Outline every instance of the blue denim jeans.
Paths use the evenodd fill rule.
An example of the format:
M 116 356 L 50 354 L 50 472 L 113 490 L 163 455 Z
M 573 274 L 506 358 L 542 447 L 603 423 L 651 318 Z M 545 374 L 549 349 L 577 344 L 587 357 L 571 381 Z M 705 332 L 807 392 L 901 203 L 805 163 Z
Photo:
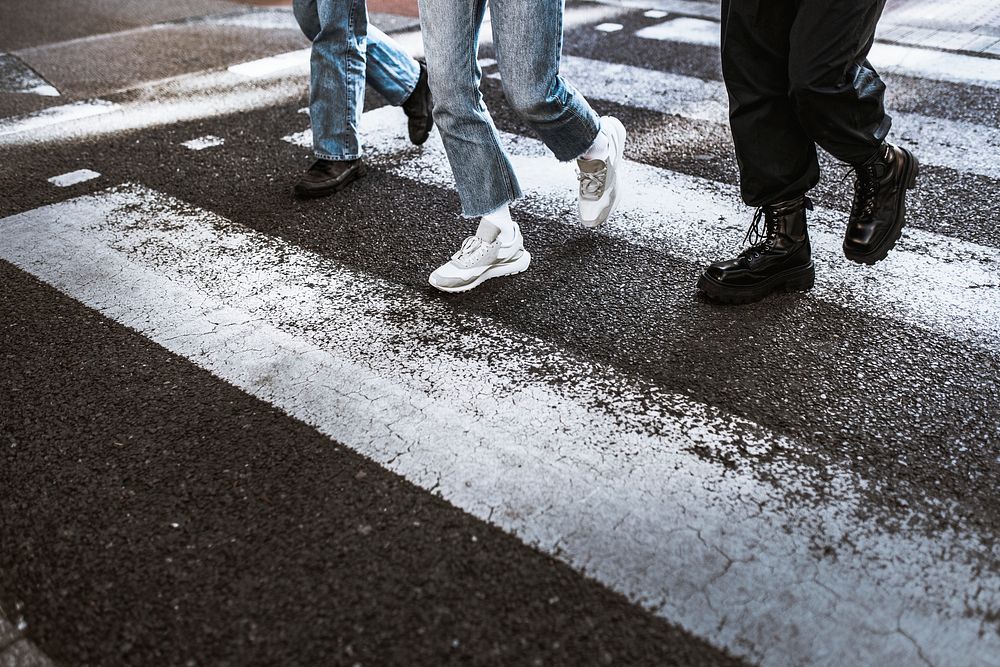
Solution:
M 482 73 L 477 61 L 479 36 L 487 0 L 419 0 L 423 38 L 434 105 L 434 115 L 451 165 L 464 215 L 474 217 L 488 213 L 519 198 L 521 191 L 509 159 L 500 141 L 479 89 Z M 560 161 L 575 159 L 590 147 L 599 129 L 599 119 L 580 92 L 558 75 L 562 46 L 563 0 L 489 0 L 495 50 L 504 92 L 511 106 L 522 116 Z
M 392 105 L 399 106 L 410 96 L 419 81 L 419 64 L 388 36 L 373 26 L 368 25 L 365 0 L 294 0 L 293 11 L 302 31 L 312 43 L 311 60 L 310 117 L 313 135 L 314 152 L 317 158 L 340 161 L 357 159 L 362 155 L 359 121 L 363 110 L 366 81 Z

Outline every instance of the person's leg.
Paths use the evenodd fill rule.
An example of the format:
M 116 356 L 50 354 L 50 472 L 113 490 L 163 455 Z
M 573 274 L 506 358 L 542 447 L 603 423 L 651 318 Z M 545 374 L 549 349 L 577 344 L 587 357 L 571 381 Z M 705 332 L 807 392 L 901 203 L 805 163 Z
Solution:
M 885 0 L 803 0 L 790 32 L 788 71 L 790 96 L 798 121 L 812 140 L 838 159 L 848 164 L 861 164 L 873 157 L 889 132 L 891 121 L 884 108 L 885 85 L 867 60 Z
M 366 39 L 367 21 L 364 0 L 295 0 L 293 4 L 294 13 L 304 34 L 312 40 L 310 94 L 310 117 L 316 161 L 294 187 L 295 195 L 302 197 L 320 197 L 337 191 L 365 174 L 358 128 L 359 114 L 364 102 L 366 61 L 364 48 Z
M 451 259 L 432 273 L 428 281 L 438 289 L 450 292 L 468 291 L 490 278 L 518 273 L 529 267 L 530 255 L 524 248 L 520 230 L 510 217 L 509 205 L 522 194 L 514 171 L 483 100 L 480 88 L 482 72 L 477 60 L 479 35 L 487 0 L 420 0 L 420 15 L 431 90 L 434 97 L 434 119 L 437 124 L 451 165 L 464 216 L 481 218 L 476 234 L 468 237 Z
M 454 176 L 463 214 L 472 218 L 483 216 L 513 202 L 522 194 L 511 163 L 501 143 L 480 91 L 481 71 L 477 60 L 479 35 L 487 0 L 420 0 L 419 5 L 424 45 L 434 103 L 434 115 Z
M 419 146 L 426 141 L 433 126 L 433 102 L 429 86 L 426 66 L 409 55 L 390 37 L 374 26 L 368 26 L 366 82 L 392 105 L 402 107 L 408 118 L 408 131 L 411 142 Z
M 419 82 L 421 72 L 419 63 L 412 57 L 392 38 L 373 25 L 369 25 L 367 31 L 366 55 L 367 59 L 366 77 L 368 84 L 393 106 L 401 106 L 415 90 Z
M 618 203 L 626 132 L 619 120 L 609 117 L 601 120 L 582 94 L 559 74 L 563 36 L 564 0 L 490 0 L 495 50 L 505 95 L 513 108 L 533 129 L 560 161 L 577 159 L 580 173 L 579 206 L 581 223 L 596 228 L 607 219 Z
M 905 219 L 905 193 L 916 184 L 918 163 L 908 150 L 885 143 L 891 122 L 883 103 L 885 86 L 867 59 L 885 0 L 804 0 L 792 31 L 790 68 L 791 94 L 801 124 L 817 143 L 837 158 L 853 166 L 856 171 L 855 195 L 843 245 L 846 257 L 859 263 L 872 264 L 886 257 L 901 235 Z
M 789 38 L 799 3 L 795 0 L 722 0 L 722 69 L 730 103 L 730 123 L 740 171 L 740 183 L 743 199 L 748 205 L 757 207 L 798 197 L 813 187 L 820 178 L 814 141 L 800 124 L 795 108 L 789 98 Z
M 698 281 L 698 289 L 712 300 L 730 303 L 744 303 L 758 300 L 777 290 L 808 290 L 814 283 L 814 270 L 806 225 L 806 210 L 811 206 L 804 193 L 818 182 L 819 173 L 815 144 L 800 125 L 789 95 L 788 62 L 789 35 L 799 6 L 798 0 L 723 0 L 722 54 L 724 78 L 730 98 L 730 120 L 740 171 L 742 196 L 748 205 L 760 207 L 745 240 L 752 244 L 734 258 L 713 263 L 705 269 Z
M 364 0 L 313 0 L 319 29 L 312 38 L 310 96 L 310 115 L 313 132 L 314 151 L 317 157 L 329 160 L 354 160 L 361 156 L 360 136 L 358 130 L 358 115 L 364 104 L 366 63 L 365 45 L 367 28 L 365 4 Z
M 597 136 L 600 125 L 599 118 L 582 94 L 559 75 L 563 33 L 563 0 L 490 0 L 492 25 L 497 60 L 504 92 L 513 109 L 521 115 L 560 161 L 567 161 L 577 158 L 589 148 Z

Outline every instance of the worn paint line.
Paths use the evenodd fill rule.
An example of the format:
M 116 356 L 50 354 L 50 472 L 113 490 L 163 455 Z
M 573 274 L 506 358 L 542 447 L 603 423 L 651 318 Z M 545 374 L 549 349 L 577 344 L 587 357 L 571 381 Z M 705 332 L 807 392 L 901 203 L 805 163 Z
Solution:
M 870 51 L 869 59 L 879 71 L 886 71 L 908 76 L 964 84 L 973 84 L 1000 88 L 1000 60 L 952 53 L 937 50 L 877 42 Z M 683 17 L 640 29 L 635 34 L 641 38 L 714 47 L 718 48 L 720 43 L 720 23 L 711 20 Z
M 929 536 L 905 527 L 891 532 L 878 525 L 876 508 L 862 507 L 856 479 L 832 463 L 822 472 L 787 462 L 781 455 L 750 465 L 738 448 L 761 454 L 798 446 L 753 423 L 676 394 L 667 393 L 487 320 L 452 310 L 442 299 L 355 271 L 141 186 L 127 185 L 0 219 L 0 256 L 246 391 L 271 403 L 476 516 L 486 519 L 694 632 L 763 664 L 915 664 L 921 654 L 944 665 L 985 662 L 1000 650 L 1000 636 L 968 603 L 986 611 L 1000 607 L 1000 580 L 975 564 L 989 549 L 961 529 Z M 814 545 L 838 545 L 848 534 L 856 549 L 837 549 L 836 559 L 814 550 Z M 733 469 L 694 453 L 695 448 L 739 461 Z M 757 477 L 754 464 L 782 480 L 780 488 Z
M 0 146 L 8 136 L 16 141 L 18 137 L 56 126 L 77 122 L 97 116 L 107 115 L 119 108 L 116 104 L 103 100 L 97 99 L 52 107 L 37 112 L 15 117 L 0 119 Z

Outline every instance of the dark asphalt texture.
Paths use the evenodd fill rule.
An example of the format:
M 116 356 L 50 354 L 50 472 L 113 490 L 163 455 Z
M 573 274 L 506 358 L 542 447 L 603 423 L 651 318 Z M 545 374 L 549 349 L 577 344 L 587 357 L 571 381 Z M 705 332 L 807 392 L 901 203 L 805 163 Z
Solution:
M 20 602 L 29 625 L 26 635 L 64 665 L 486 664 L 735 665 L 740 663 L 506 534 L 466 514 L 112 321 L 108 320 L 5 263 L 0 263 L 0 528 L 0 588 L 8 609 Z
M 0 603 L 24 602 L 31 639 L 66 664 L 430 664 L 624 664 L 736 664 L 724 654 L 366 460 L 0 261 L 0 535 L 17 537 L 0 546 Z M 5 150 L 0 166 L 0 217 L 125 181 L 138 182 L 358 269 L 446 300 L 456 310 L 485 316 L 595 362 L 611 365 L 643 385 L 682 393 L 756 422 L 803 445 L 783 454 L 822 469 L 832 460 L 869 481 L 867 502 L 887 522 L 923 511 L 928 534 L 950 529 L 957 518 L 985 536 L 1000 534 L 1000 356 L 885 317 L 869 317 L 799 295 L 782 295 L 749 307 L 716 307 L 695 298 L 696 262 L 544 219 L 518 216 L 535 260 L 531 272 L 454 298 L 436 295 L 425 277 L 470 232 L 452 192 L 407 181 L 375 168 L 349 191 L 305 204 L 290 198 L 289 186 L 309 162 L 308 152 L 279 139 L 306 126 L 296 104 L 55 147 Z M 727 128 L 594 100 L 599 111 L 618 115 L 629 126 L 631 159 L 727 183 L 737 182 Z M 916 227 L 1000 248 L 995 180 L 928 167 L 910 205 Z M 611 36 L 585 27 L 566 34 L 566 53 L 718 79 L 717 50 L 627 39 L 645 18 L 633 12 Z M 998 91 L 896 78 L 898 109 L 981 123 L 998 118 Z M 829 162 L 816 201 L 845 211 L 849 185 Z M 487 101 L 502 130 L 531 135 L 506 106 L 496 81 L 485 82 Z M 63 190 L 44 179 L 79 168 L 96 169 L 102 178 Z M 225 147 L 194 153 L 178 143 L 208 133 L 226 138 Z M 999 567 L 995 558 L 985 553 L 982 567 Z

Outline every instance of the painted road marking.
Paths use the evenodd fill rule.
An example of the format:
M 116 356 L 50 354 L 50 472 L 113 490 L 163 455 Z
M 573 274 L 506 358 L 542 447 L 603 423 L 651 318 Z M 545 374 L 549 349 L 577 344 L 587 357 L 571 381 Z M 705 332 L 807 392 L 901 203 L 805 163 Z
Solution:
M 594 27 L 595 30 L 602 32 L 610 33 L 619 31 L 623 29 L 623 25 L 616 23 L 602 23 Z
M 863 506 L 856 479 L 832 462 L 821 473 L 778 455 L 798 445 L 753 423 L 676 394 L 667 393 L 482 318 L 455 311 L 439 298 L 358 272 L 141 186 L 125 185 L 0 220 L 0 256 L 242 389 L 271 403 L 470 513 L 495 524 L 694 632 L 764 665 L 823 664 L 918 664 L 921 657 L 944 664 L 985 663 L 1000 650 L 1000 635 L 977 611 L 1000 606 L 998 574 L 977 565 L 990 548 L 960 526 L 948 534 L 880 527 L 877 508 Z M 847 537 L 855 547 L 825 558 L 813 545 L 837 545 Z M 732 469 L 694 452 L 707 450 L 740 462 Z M 760 480 L 760 465 L 781 480 L 780 487 Z M 745 460 L 738 447 L 774 457 Z
M 101 176 L 101 173 L 88 169 L 82 169 L 52 177 L 47 181 L 59 187 L 68 187 L 80 183 L 95 179 Z
M 0 137 L 7 137 L 35 132 L 48 127 L 64 124 L 107 114 L 117 109 L 118 105 L 104 100 L 97 99 L 84 101 L 49 108 L 22 116 L 0 119 Z
M 635 33 L 639 38 L 713 46 L 718 46 L 720 42 L 720 24 L 712 21 L 692 18 L 677 18 L 669 21 L 640 29 Z
M 925 48 L 935 48 L 954 51 L 978 51 L 1000 56 L 1000 38 L 973 31 L 955 31 L 925 28 L 908 24 L 928 20 L 941 20 L 941 16 L 930 16 L 922 8 L 911 8 L 903 10 L 896 8 L 882 16 L 876 35 L 876 39 Z M 719 2 L 704 2 L 697 0 L 596 0 L 608 4 L 643 9 L 649 7 L 656 7 L 643 14 L 650 18 L 662 18 L 670 14 L 677 14 L 717 21 L 721 19 Z M 966 25 L 987 25 L 989 20 L 983 19 L 978 23 L 967 12 L 963 17 Z M 954 11 L 950 6 L 943 11 Z
M 819 270 L 816 285 L 809 295 L 835 305 L 879 317 L 888 316 L 990 350 L 1000 349 L 1000 303 L 995 290 L 981 287 L 999 285 L 1000 250 L 909 227 L 895 251 L 874 270 L 849 264 L 843 258 L 842 243 L 845 213 L 819 207 L 810 215 L 810 238 Z M 599 232 L 628 242 L 656 248 L 687 261 L 705 264 L 732 253 L 745 232 L 749 214 L 734 186 L 633 162 L 626 162 L 628 191 L 616 215 Z M 450 168 L 439 135 L 435 132 L 419 152 L 407 152 L 408 159 L 400 160 L 400 146 L 406 146 L 405 116 L 395 107 L 385 107 L 363 114 L 362 123 L 368 159 L 395 174 L 421 184 L 453 188 Z M 576 177 L 571 165 L 559 165 L 538 140 L 504 133 L 502 137 L 527 195 L 517 209 L 571 224 L 575 224 Z M 311 134 L 308 130 L 284 139 L 310 149 Z
M 191 150 L 198 151 L 204 150 L 208 148 L 216 147 L 224 144 L 224 139 L 213 135 L 207 135 L 189 140 L 181 143 L 181 145 Z
M 610 100 L 628 106 L 724 125 L 728 125 L 728 96 L 721 82 L 637 67 L 572 56 L 563 56 L 560 70 L 587 98 Z M 914 145 L 922 163 L 1000 179 L 1000 162 L 996 158 L 1000 151 L 1000 126 L 994 127 L 969 122 L 955 121 L 919 114 L 893 112 L 893 139 Z
M 227 70 L 235 74 L 249 78 L 255 78 L 270 77 L 291 70 L 297 70 L 308 69 L 311 49 L 306 48 L 259 59 L 230 66 Z
M 75 117 L 68 113 L 51 118 L 10 121 L 0 120 L 0 145 L 31 145 L 105 136 L 127 131 L 208 118 L 295 102 L 301 97 L 303 80 L 308 74 L 308 64 L 293 77 L 286 72 L 250 81 L 246 77 L 224 71 L 187 76 L 141 88 L 135 101 L 114 105 L 106 102 L 91 113 L 93 118 L 83 115 Z
M 903 75 L 964 84 L 974 84 L 992 87 L 1000 87 L 1000 60 L 970 56 L 934 50 L 892 44 L 876 43 L 871 50 L 869 59 L 878 69 Z M 643 28 L 635 33 L 640 38 L 716 47 L 720 45 L 720 23 L 710 20 L 691 18 L 677 18 L 660 24 Z

